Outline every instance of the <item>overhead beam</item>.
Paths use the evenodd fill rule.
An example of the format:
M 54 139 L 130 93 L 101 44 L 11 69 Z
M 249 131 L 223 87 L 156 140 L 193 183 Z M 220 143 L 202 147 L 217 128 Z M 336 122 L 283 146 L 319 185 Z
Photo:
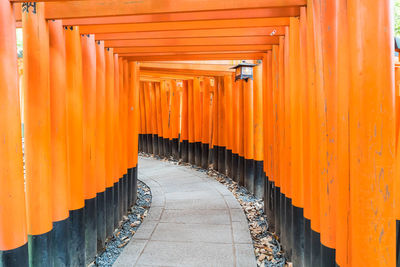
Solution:
M 184 54 L 162 55 L 152 55 L 132 54 L 128 54 L 124 55 L 128 60 L 145 62 L 146 61 L 178 61 L 201 60 L 255 60 L 262 59 L 264 53 L 258 53 L 252 52 L 254 53 L 222 53 L 200 54 Z
M 144 67 L 140 69 L 141 74 L 146 75 L 155 75 L 159 74 L 164 76 L 173 75 L 181 75 L 202 76 L 218 76 L 231 75 L 232 73 L 233 72 L 225 71 L 217 71 L 199 70 L 179 69 L 170 69 L 170 70 L 155 68 L 150 68 Z
M 182 63 L 165 63 L 147 62 L 144 62 L 140 63 L 140 68 L 143 69 L 149 68 L 156 69 L 165 69 L 176 70 L 176 69 L 180 70 L 184 69 L 185 70 L 200 70 L 213 71 L 234 72 L 234 70 L 230 68 L 234 65 L 226 64 L 222 65 L 212 64 L 196 64 L 190 63 L 192 64 Z
M 234 28 L 262 27 L 281 26 L 285 26 L 289 25 L 290 17 L 281 17 L 277 18 L 262 18 L 240 19 L 213 20 L 201 21 L 170 22 L 143 23 L 121 24 L 112 24 L 96 25 L 80 26 L 80 32 L 83 34 L 114 33 L 132 32 L 155 31 L 168 31 L 172 29 L 177 30 L 213 29 Z
M 186 12 L 170 14 L 145 14 L 141 15 L 119 16 L 87 18 L 67 19 L 63 19 L 63 25 L 74 25 L 78 26 L 91 25 L 112 24 L 135 23 L 163 22 L 180 21 L 206 20 L 227 19 L 259 18 L 274 17 L 294 17 L 300 15 L 300 7 L 279 7 L 277 8 L 263 8 L 251 9 L 229 10 L 206 11 L 194 12 Z
M 280 26 L 276 27 L 264 27 L 242 28 L 209 29 L 193 30 L 185 30 L 181 31 L 177 30 L 160 31 L 140 32 L 109 33 L 99 33 L 95 35 L 95 40 L 126 40 L 149 39 L 178 38 L 188 38 L 211 37 L 229 37 L 252 36 L 280 36 L 285 35 L 285 27 Z
M 222 1 L 210 0 L 150 0 L 144 1 L 116 0 L 102 1 L 98 0 L 86 1 L 60 1 L 55 1 L 47 2 L 45 9 L 46 18 L 51 19 L 82 18 L 130 15 L 167 13 L 190 12 L 228 10 L 236 10 L 254 8 L 288 7 L 305 6 L 307 1 L 305 0 L 245 0 L 247 1 L 239 0 Z M 20 12 L 18 12 L 17 20 L 21 18 Z M 25 1 L 17 0 L 14 2 L 27 2 Z
M 272 45 L 231 45 L 227 46 L 223 45 L 219 46 L 210 45 L 206 46 L 176 46 L 154 47 L 127 47 L 115 48 L 114 53 L 122 54 L 139 53 L 166 53 L 197 52 L 208 52 L 212 53 L 218 51 L 260 51 L 260 52 L 272 49 Z
M 247 36 L 243 37 L 224 37 L 196 38 L 164 39 L 152 39 L 130 40 L 115 40 L 105 41 L 104 44 L 107 47 L 119 48 L 120 47 L 144 47 L 149 46 L 153 47 L 168 46 L 201 46 L 208 45 L 212 44 L 216 46 L 225 45 L 267 45 L 279 44 L 279 36 L 268 36 L 262 37 L 260 36 L 256 37 Z

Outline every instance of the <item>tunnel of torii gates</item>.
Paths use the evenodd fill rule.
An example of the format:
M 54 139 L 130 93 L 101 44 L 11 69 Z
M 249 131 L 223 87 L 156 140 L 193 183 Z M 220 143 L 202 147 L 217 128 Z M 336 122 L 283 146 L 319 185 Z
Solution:
M 399 86 L 395 87 L 395 63 L 390 0 L 223 0 L 73 1 L 31 2 L 0 0 L 0 266 L 83 266 L 92 261 L 136 198 L 138 150 L 162 156 L 168 156 L 225 174 L 264 200 L 270 227 L 280 238 L 286 257 L 297 266 L 399 266 L 397 245 L 400 214 L 398 133 L 399 125 Z M 257 63 L 253 79 L 235 81 L 231 67 L 241 60 Z M 16 27 L 23 27 L 23 69 L 18 73 L 16 37 Z M 24 140 L 21 130 L 24 121 Z

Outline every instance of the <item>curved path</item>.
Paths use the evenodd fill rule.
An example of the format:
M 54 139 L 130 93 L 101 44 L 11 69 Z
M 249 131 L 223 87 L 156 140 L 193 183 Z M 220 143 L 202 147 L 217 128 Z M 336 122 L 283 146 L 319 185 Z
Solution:
M 113 266 L 203 266 L 247 266 L 252 267 L 256 265 L 252 242 L 244 212 L 232 193 L 224 186 L 204 173 L 185 166 L 180 166 L 154 159 L 139 157 L 139 179 L 146 183 L 152 190 L 152 204 L 148 215 L 132 239 L 127 245 Z

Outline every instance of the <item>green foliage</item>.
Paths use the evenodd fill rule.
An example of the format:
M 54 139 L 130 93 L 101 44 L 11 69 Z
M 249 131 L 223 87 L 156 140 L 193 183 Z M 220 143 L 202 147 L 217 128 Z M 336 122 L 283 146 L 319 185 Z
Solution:
M 395 0 L 394 5 L 394 22 L 395 20 L 394 30 L 395 36 L 400 37 L 400 0 Z

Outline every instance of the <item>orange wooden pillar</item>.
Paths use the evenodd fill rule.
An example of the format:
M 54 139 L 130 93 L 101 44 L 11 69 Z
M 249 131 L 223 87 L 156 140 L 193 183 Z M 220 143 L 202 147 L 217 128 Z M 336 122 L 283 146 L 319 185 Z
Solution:
M 181 87 L 180 86 L 180 85 L 178 87 L 178 82 L 175 80 L 171 80 L 171 95 L 170 93 L 171 99 L 171 133 L 171 145 L 172 155 L 177 161 L 179 158 L 179 129 L 180 123 L 179 119 L 180 109 L 180 96 L 179 91 Z M 179 84 L 181 84 L 181 82 L 179 82 Z
M 17 62 L 16 39 L 14 10 L 11 3 L 7 1 L 0 1 L 0 30 L 2 33 L 0 39 L 0 105 L 3 109 L 0 113 L 0 137 L 3 141 L 0 145 L 0 205 L 2 208 L 0 212 L 0 266 L 28 266 L 28 253 L 26 219 L 26 213 L 24 187 L 24 181 L 21 136 L 21 122 L 18 83 Z
M 148 153 L 153 154 L 153 140 L 152 115 L 153 117 L 151 106 L 150 91 L 151 86 L 152 86 L 151 82 L 144 82 L 143 93 L 144 91 L 144 97 L 145 103 L 144 101 L 145 119 L 146 129 L 147 135 L 146 133 L 147 144 L 147 148 L 145 151 Z
M 202 131 L 202 116 L 201 95 L 202 89 L 201 82 L 201 78 L 197 77 L 194 78 L 193 87 L 193 93 L 194 113 L 194 117 L 195 149 L 195 163 L 197 166 L 201 166 L 201 145 L 202 135 L 201 137 Z
M 97 41 L 96 44 L 96 120 L 95 149 L 95 175 L 97 192 L 96 195 L 96 208 L 97 230 L 97 252 L 103 251 L 106 237 L 106 122 L 105 120 L 106 116 L 105 112 L 106 94 L 105 60 L 104 41 Z
M 79 27 L 65 27 L 67 68 L 66 66 L 67 80 L 67 139 L 69 186 L 70 196 L 69 202 L 70 204 L 70 232 L 69 257 L 71 265 L 84 265 L 84 259 L 84 192 L 83 163 L 83 106 L 82 71 L 82 55 L 79 31 Z
M 137 62 L 129 62 L 131 76 L 130 77 L 131 82 L 130 83 L 129 99 L 128 104 L 129 104 L 128 115 L 129 132 L 128 133 L 128 142 L 133 141 L 132 146 L 128 154 L 128 162 L 131 170 L 132 176 L 131 180 L 132 182 L 131 192 L 132 191 L 131 205 L 136 204 L 137 194 L 138 158 L 139 127 L 140 122 L 139 89 L 140 84 L 139 75 L 139 67 Z M 133 127 L 130 127 L 132 123 Z
M 114 144 L 113 151 L 114 155 L 112 167 L 113 167 L 114 193 L 113 205 L 114 211 L 114 229 L 118 227 L 119 220 L 122 216 L 121 203 L 121 195 L 122 190 L 121 185 L 122 185 L 121 160 L 121 137 L 119 109 L 119 105 L 120 77 L 120 63 L 118 54 L 113 54 L 114 68 L 114 76 L 113 99 L 113 108 L 112 112 L 113 120 L 113 139 Z
M 68 228 L 69 219 L 68 196 L 68 177 L 67 160 L 66 99 L 66 64 L 65 41 L 62 21 L 58 20 L 52 20 L 47 22 L 49 27 L 50 67 L 50 105 L 51 133 L 52 191 L 53 203 L 57 203 L 57 205 L 52 205 L 53 230 L 52 233 L 52 245 L 53 259 L 52 264 L 56 266 L 62 266 L 68 263 L 68 242 L 57 242 L 61 238 L 66 241 L 69 239 Z
M 188 82 L 186 79 L 184 82 L 183 80 L 182 97 L 182 123 L 180 147 L 181 148 L 180 152 L 180 156 L 183 162 L 189 162 L 188 157 L 189 153 L 188 148 L 189 150 L 189 132 L 188 134 L 189 128 L 189 104 L 188 99 L 189 101 L 188 94 Z
M 105 149 L 106 163 L 105 167 L 106 183 L 106 236 L 110 236 L 112 234 L 114 227 L 114 209 L 113 205 L 114 201 L 114 172 L 113 168 L 114 162 L 114 118 L 113 114 L 114 108 L 114 63 L 113 48 L 105 48 L 105 130 Z
M 223 76 L 218 77 L 218 126 L 217 124 L 218 130 L 218 140 L 217 145 L 218 157 L 217 155 L 218 163 L 218 171 L 223 174 L 226 174 L 226 137 L 227 136 L 226 129 L 226 101 L 225 94 L 226 90 L 225 85 L 225 81 Z
M 360 266 L 366 263 L 370 266 L 395 266 L 395 245 L 394 238 L 396 229 L 393 206 L 394 195 L 393 186 L 395 179 L 394 165 L 395 147 L 395 129 L 393 77 L 393 34 L 390 15 L 391 1 L 366 1 L 354 0 L 347 3 L 349 33 L 350 74 L 351 83 L 349 103 L 350 161 L 350 196 L 351 218 L 350 234 L 351 266 Z M 380 39 L 372 36 L 373 32 L 380 32 Z M 370 51 L 380 51 L 378 56 Z
M 144 82 L 140 82 L 139 87 L 139 91 L 140 111 L 140 123 L 141 133 L 141 137 L 142 143 L 141 141 L 142 152 L 147 152 L 147 132 L 145 114 L 145 103 L 144 86 Z
M 194 107 L 194 81 L 195 80 L 192 79 L 188 80 L 188 162 L 191 164 L 195 164 L 195 138 L 194 117 L 195 112 Z
M 211 136 L 210 140 L 210 150 L 209 155 L 211 158 L 210 157 L 209 161 L 212 165 L 214 170 L 218 170 L 218 142 L 219 138 L 218 133 L 219 132 L 218 115 L 219 110 L 218 103 L 219 78 L 218 77 L 214 77 L 214 87 L 210 89 L 210 104 L 211 108 L 210 112 L 211 126 L 210 124 L 211 129 L 210 132 Z
M 253 91 L 254 97 L 253 99 L 254 117 L 253 123 L 254 139 L 254 193 L 256 197 L 263 199 L 264 198 L 265 178 L 264 180 L 263 167 L 264 156 L 263 154 L 264 150 L 263 129 L 263 74 L 262 65 L 258 65 L 253 68 Z
M 163 155 L 163 137 L 162 118 L 161 102 L 160 87 L 160 83 L 156 81 L 154 91 L 155 89 L 155 101 L 157 117 L 157 139 L 158 155 L 161 156 Z
M 289 246 L 291 247 L 293 252 L 292 259 L 294 264 L 300 266 L 304 266 L 304 221 L 303 216 L 304 198 L 303 189 L 304 185 L 303 178 L 303 126 L 302 115 L 304 108 L 304 106 L 301 89 L 301 81 L 299 69 L 300 69 L 300 59 L 301 55 L 300 50 L 300 37 L 299 30 L 300 23 L 299 18 L 291 18 L 290 20 L 289 63 L 290 87 L 290 96 L 291 142 L 291 161 L 292 173 L 291 177 L 292 197 L 292 235 L 289 239 Z
M 271 200 L 269 212 L 271 217 L 271 221 L 275 221 L 276 216 L 280 214 L 276 210 L 276 201 L 277 203 L 276 194 L 276 186 L 278 178 L 280 175 L 280 171 L 279 167 L 281 150 L 280 152 L 279 148 L 280 138 L 279 133 L 279 129 L 282 125 L 279 125 L 278 104 L 280 95 L 281 95 L 283 90 L 279 87 L 279 83 L 281 79 L 279 71 L 279 45 L 273 45 L 271 53 L 271 61 L 270 65 L 271 69 L 271 74 L 269 82 L 270 89 L 269 90 L 270 98 L 269 102 L 270 106 L 270 113 L 269 115 L 271 132 L 270 135 L 271 148 L 270 161 L 270 170 L 271 174 L 270 179 L 270 187 L 269 192 L 271 196 Z
M 210 138 L 210 93 L 211 83 L 215 83 L 214 82 L 213 78 L 207 77 L 203 79 L 204 85 L 203 93 L 202 110 L 202 124 L 201 145 L 201 164 L 202 168 L 207 169 L 208 169 L 209 165 L 209 160 Z
M 254 116 L 254 110 L 253 101 L 254 97 L 253 90 L 253 80 L 249 79 L 243 82 L 243 103 L 244 111 L 243 109 L 244 117 L 244 121 L 243 125 L 244 131 L 243 139 L 244 145 L 244 177 L 245 187 L 252 193 L 254 193 L 254 130 L 253 126 Z
M 232 178 L 235 182 L 239 182 L 239 174 L 238 170 L 239 158 L 239 100 L 239 89 L 240 89 L 239 85 L 240 83 L 235 81 L 234 78 L 234 74 L 232 80 L 233 78 L 232 93 L 232 120 L 233 118 L 232 125 Z
M 238 152 L 239 156 L 238 163 L 238 179 L 239 185 L 244 186 L 245 186 L 245 156 L 244 135 L 244 82 L 243 80 L 239 80 L 235 82 L 238 83 L 238 93 L 239 91 L 238 97 L 239 101 L 238 110 L 238 118 L 239 116 L 238 124 L 238 128 L 239 128 L 237 140 L 238 144 Z
M 158 126 L 157 122 L 158 118 L 157 117 L 156 100 L 156 96 L 155 83 L 151 82 L 150 84 L 149 82 L 149 95 L 150 105 L 151 115 L 152 115 L 150 119 L 151 121 L 151 126 L 153 130 L 152 135 L 152 145 L 153 153 L 154 155 L 158 155 L 159 151 L 158 150 Z
M 233 109 L 232 111 L 233 103 L 232 105 L 233 99 L 232 100 L 233 94 L 232 95 L 233 86 L 233 78 L 235 78 L 231 75 L 225 75 L 224 77 L 225 93 L 225 106 L 226 114 L 225 118 L 226 146 L 226 172 L 227 176 L 232 178 L 232 160 L 233 138 Z
M 121 129 L 121 146 L 122 160 L 121 158 L 122 165 L 121 165 L 123 177 L 122 179 L 123 183 L 122 204 L 122 215 L 126 214 L 129 207 L 128 204 L 128 193 L 130 185 L 128 171 L 128 152 L 127 147 L 128 149 L 127 138 L 127 130 L 128 132 L 127 126 L 128 98 L 129 82 L 130 84 L 129 74 L 130 76 L 129 70 L 128 63 L 127 59 L 122 59 L 122 65 L 123 71 L 122 88 L 120 85 L 120 109 L 119 109 L 121 120 L 120 131 Z
M 163 148 L 162 149 L 164 158 L 169 156 L 168 145 L 169 141 L 168 139 L 169 135 L 169 131 L 168 127 L 169 121 L 168 109 L 167 100 L 167 94 L 166 81 L 161 79 L 160 84 L 160 92 L 161 116 L 163 137 L 162 144 Z
M 337 2 L 336 13 L 338 17 L 337 30 L 339 34 L 337 36 L 338 53 L 337 66 L 337 110 L 337 126 L 338 130 L 337 139 L 338 152 L 337 167 L 337 187 L 336 234 L 336 263 L 340 266 L 344 267 L 349 266 L 349 230 L 350 223 L 349 205 L 350 207 L 349 198 L 350 194 L 349 189 L 349 155 L 348 151 L 349 145 L 349 113 L 350 65 L 349 66 L 350 53 L 348 47 L 349 30 L 348 25 L 347 12 L 342 12 L 347 6 L 347 1 L 341 0 Z
M 22 16 L 24 48 L 24 74 L 23 78 L 24 86 L 24 126 L 25 134 L 24 138 L 26 178 L 26 187 L 29 243 L 29 259 L 30 265 L 51 265 L 52 260 L 51 245 L 52 215 L 51 169 L 51 139 L 50 116 L 49 59 L 49 39 L 48 26 L 44 16 L 44 3 L 35 3 L 28 8 L 28 4 L 24 4 L 25 9 Z
M 95 258 L 97 251 L 96 241 L 97 239 L 97 221 L 96 217 L 97 213 L 96 206 L 96 178 L 95 174 L 96 168 L 95 160 L 96 128 L 96 48 L 94 35 L 81 35 L 82 53 L 83 87 L 83 125 L 86 127 L 83 127 L 83 168 L 84 186 L 85 208 L 84 207 L 85 221 L 84 225 L 85 233 L 85 264 L 87 265 Z

